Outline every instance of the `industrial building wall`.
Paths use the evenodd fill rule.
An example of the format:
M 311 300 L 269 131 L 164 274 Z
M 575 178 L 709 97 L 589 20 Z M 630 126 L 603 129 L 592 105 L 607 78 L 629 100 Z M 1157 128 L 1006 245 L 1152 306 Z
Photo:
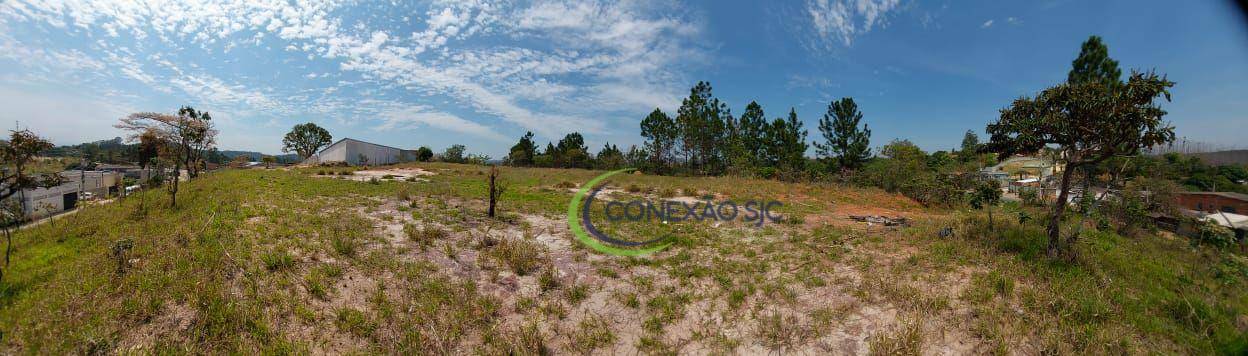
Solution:
M 50 188 L 41 188 L 26 190 L 20 193 L 20 197 L 25 214 L 29 217 L 34 218 L 43 217 L 64 210 L 64 196 L 67 194 L 75 194 L 79 191 L 79 186 L 78 182 L 67 182 L 62 185 Z
M 340 162 L 347 161 L 347 154 L 348 148 L 347 148 L 349 141 L 345 141 L 330 147 L 319 153 L 318 158 L 319 163 L 336 162 Z
M 353 165 L 358 165 L 362 164 L 359 157 L 363 156 L 367 158 L 367 165 L 381 165 L 399 163 L 400 150 L 394 148 L 355 141 L 347 141 L 348 146 L 346 161 Z

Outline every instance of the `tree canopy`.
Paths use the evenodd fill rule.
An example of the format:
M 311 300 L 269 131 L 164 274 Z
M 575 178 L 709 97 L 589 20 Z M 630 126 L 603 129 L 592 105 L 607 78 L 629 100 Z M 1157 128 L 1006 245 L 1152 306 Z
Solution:
M 857 128 L 863 117 L 853 99 L 848 97 L 832 102 L 828 105 L 827 111 L 819 122 L 819 129 L 824 139 L 823 143 L 816 142 L 815 146 L 818 154 L 826 159 L 830 159 L 841 171 L 859 168 L 870 156 L 869 143 L 871 132 L 867 124 L 863 124 L 862 129 Z
M 283 145 L 282 152 L 286 153 L 295 152 L 302 159 L 306 159 L 332 143 L 332 137 L 328 131 L 311 122 L 307 123 L 295 125 L 289 133 L 287 133 L 283 139 Z
M 1046 147 L 1055 147 L 1058 153 L 1055 158 L 1064 167 L 1052 219 L 1049 225 L 1049 253 L 1054 256 L 1066 254 L 1069 243 L 1060 240 L 1060 220 L 1066 206 L 1066 199 L 1072 172 L 1082 166 L 1096 164 L 1115 156 L 1137 154 L 1139 149 L 1174 141 L 1174 128 L 1162 120 L 1166 112 L 1156 104 L 1156 98 L 1161 97 L 1170 100 L 1169 88 L 1175 83 L 1152 72 L 1133 72 L 1128 81 L 1120 85 L 1097 81 L 1066 83 L 1044 90 L 1033 98 L 1024 97 L 1015 100 L 1009 108 L 1002 109 L 999 120 L 986 126 L 991 137 L 989 148 L 1004 158 L 1014 154 L 1037 152 Z

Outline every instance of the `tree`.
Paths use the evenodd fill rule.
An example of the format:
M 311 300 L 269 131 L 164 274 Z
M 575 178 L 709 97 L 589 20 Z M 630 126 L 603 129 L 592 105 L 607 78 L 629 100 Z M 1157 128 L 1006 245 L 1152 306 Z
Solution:
M 1119 83 L 1121 76 L 1117 61 L 1109 57 L 1107 47 L 1099 36 L 1092 35 L 1082 45 L 1081 50 L 1077 58 L 1072 61 L 1072 68 L 1069 72 L 1067 82 L 1074 84 L 1096 81 L 1107 83 Z
M 766 148 L 769 164 L 782 172 L 789 173 L 799 172 L 803 169 L 805 161 L 805 151 L 809 148 L 806 141 L 807 131 L 802 128 L 803 124 L 797 117 L 795 109 L 791 109 L 787 119 L 777 118 L 767 127 L 767 132 L 763 135 L 766 142 Z
M 584 140 L 581 134 L 574 132 L 566 135 L 558 143 L 555 147 L 553 156 L 556 166 L 568 168 L 589 168 L 589 161 L 588 148 L 584 145 Z
M 163 144 L 160 148 L 160 153 L 174 163 L 174 169 L 170 179 L 169 189 L 170 197 L 170 207 L 176 207 L 176 197 L 182 168 L 195 162 L 192 151 L 209 146 L 215 141 L 216 132 L 213 128 L 208 114 L 195 111 L 187 107 L 183 107 L 176 116 L 161 113 L 147 112 L 134 113 L 122 118 L 114 127 L 134 132 L 130 140 L 139 139 L 145 133 L 150 132 Z M 192 169 L 188 168 L 188 175 Z
M 529 166 L 533 165 L 533 159 L 536 154 L 536 146 L 532 139 L 534 134 L 531 132 L 526 132 L 525 136 L 522 136 L 517 144 L 511 147 L 507 160 L 509 164 L 519 166 Z
M 1169 89 L 1174 83 L 1152 72 L 1146 73 L 1133 72 L 1126 84 L 1113 85 L 1098 81 L 1078 83 L 1065 83 L 1042 91 L 1034 98 L 1023 97 L 1015 100 L 1009 108 L 1002 109 L 999 120 L 986 126 L 991 137 L 989 149 L 1004 158 L 1013 154 L 1036 152 L 1048 146 L 1056 146 L 1058 163 L 1065 167 L 1061 175 L 1057 198 L 1054 203 L 1047 231 L 1049 241 L 1048 254 L 1052 257 L 1074 258 L 1070 249 L 1077 235 L 1063 240 L 1060 235 L 1060 224 L 1066 208 L 1072 174 L 1076 169 L 1089 165 L 1094 165 L 1116 156 L 1137 154 L 1140 149 L 1174 141 L 1174 128 L 1161 119 L 1167 113 L 1154 102 L 1159 95 L 1170 101 Z
M 455 163 L 464 163 L 464 154 L 466 149 L 464 145 L 459 144 L 455 144 L 447 148 L 442 155 L 442 161 L 446 162 Z
M 264 155 L 261 157 L 261 161 L 264 164 L 266 169 L 267 169 L 271 168 L 272 164 L 276 162 L 276 158 L 274 156 L 268 155 Z
M 976 156 L 980 147 L 978 135 L 972 130 L 967 130 L 961 143 L 961 150 L 957 153 L 962 162 L 967 162 Z
M 0 269 L 0 281 L 8 268 L 12 247 L 12 237 L 10 228 L 25 218 L 24 197 L 19 197 L 16 203 L 12 203 L 9 198 L 15 195 L 23 194 L 23 190 L 39 187 L 51 187 L 59 184 L 60 175 L 52 174 L 41 182 L 33 176 L 27 174 L 26 166 L 34 161 L 36 155 L 54 147 L 52 143 L 40 137 L 28 130 L 12 131 L 8 142 L 0 141 L 0 166 L 4 167 L 0 173 L 0 202 L 2 210 L 0 214 L 0 226 L 6 238 L 6 243 L 4 267 Z
M 328 131 L 312 122 L 307 123 L 295 125 L 289 133 L 287 133 L 283 139 L 283 144 L 282 153 L 289 153 L 293 152 L 297 154 L 301 160 L 305 160 L 318 152 L 323 148 L 332 143 L 332 137 Z
M 625 163 L 625 158 L 624 154 L 617 146 L 607 143 L 598 153 L 596 159 L 596 166 L 601 169 L 605 169 L 609 170 L 616 169 L 623 167 Z
M 204 153 L 215 146 L 215 137 L 217 132 L 214 128 L 211 116 L 208 112 L 199 111 L 189 106 L 184 106 L 178 110 L 178 116 L 187 121 L 194 122 L 193 129 L 184 132 L 187 137 L 183 151 L 183 159 L 190 178 L 196 178 L 204 166 Z
M 729 160 L 734 166 L 755 167 L 764 166 L 767 160 L 767 150 L 770 145 L 765 140 L 769 125 L 762 107 L 756 101 L 751 101 L 746 107 L 740 118 L 735 121 L 732 130 L 731 150 Z
M 649 161 L 652 168 L 659 173 L 664 173 L 671 162 L 679 135 L 676 123 L 666 114 L 657 108 L 641 121 L 641 136 L 646 139 L 645 145 L 646 151 L 650 154 Z
M 699 81 L 690 91 L 689 97 L 683 100 L 681 105 L 678 109 L 675 121 L 687 167 L 694 172 L 702 174 L 712 174 L 719 173 L 723 169 L 722 151 L 721 147 L 725 138 L 726 122 L 730 120 L 730 112 L 726 105 L 713 97 L 710 83 Z
M 138 136 L 139 143 L 138 160 L 141 169 L 147 169 L 154 159 L 158 156 L 160 149 L 164 144 L 159 136 L 153 130 L 147 130 Z
M 986 179 L 979 182 L 972 193 L 969 202 L 972 208 L 977 209 L 984 209 L 987 211 L 989 220 L 989 231 L 994 231 L 992 207 L 998 204 L 1002 195 L 1000 184 L 996 179 Z
M 420 146 L 416 151 L 416 159 L 422 162 L 426 162 L 431 160 L 433 156 L 433 152 L 429 147 L 425 146 Z
M 831 161 L 843 172 L 860 167 L 870 157 L 869 142 L 871 131 L 865 123 L 860 131 L 858 126 L 863 116 L 853 99 L 846 97 L 838 101 L 834 101 L 829 104 L 827 111 L 819 122 L 819 129 L 824 139 L 823 143 L 815 143 L 817 153 L 822 157 Z

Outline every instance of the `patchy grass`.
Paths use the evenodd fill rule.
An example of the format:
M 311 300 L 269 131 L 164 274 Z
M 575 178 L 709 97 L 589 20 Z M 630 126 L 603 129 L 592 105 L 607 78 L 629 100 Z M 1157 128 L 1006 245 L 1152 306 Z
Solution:
M 1242 354 L 1248 347 L 1248 259 L 1163 234 L 1125 237 L 1087 227 L 1077 245 L 1079 261 L 1066 265 L 1045 259 L 1042 226 L 998 218 L 995 231 L 987 231 L 981 213 L 922 208 L 906 198 L 876 190 L 820 184 L 796 184 L 727 177 L 697 178 L 618 174 L 610 183 L 628 194 L 684 199 L 778 199 L 784 223 L 755 227 L 740 223 L 606 224 L 600 228 L 629 238 L 671 233 L 674 247 L 651 256 L 627 258 L 598 255 L 572 239 L 562 218 L 573 188 L 602 172 L 582 170 L 503 168 L 500 176 L 510 187 L 501 197 L 502 220 L 485 218 L 486 182 L 482 167 L 423 162 L 416 166 L 432 173 L 415 182 L 331 179 L 315 176 L 352 174 L 349 168 L 226 170 L 185 183 L 177 209 L 166 209 L 163 191 L 152 190 L 15 233 L 11 267 L 0 287 L 0 352 L 19 354 L 106 353 L 410 353 L 440 354 L 859 353 L 901 354 L 942 353 L 1106 354 L 1116 353 Z M 914 227 L 891 229 L 851 222 L 844 215 L 868 213 L 912 217 Z M 127 273 L 117 275 L 110 247 L 125 238 L 133 241 Z M 1043 210 L 1011 205 L 997 210 L 998 216 L 1044 216 Z M 947 226 L 954 237 L 938 237 Z

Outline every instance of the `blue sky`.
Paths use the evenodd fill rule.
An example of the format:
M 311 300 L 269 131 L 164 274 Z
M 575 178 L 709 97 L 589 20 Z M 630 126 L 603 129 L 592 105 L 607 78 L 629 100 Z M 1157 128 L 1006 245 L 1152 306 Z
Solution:
M 1124 69 L 1155 69 L 1177 82 L 1173 102 L 1165 105 L 1180 137 L 1238 147 L 1248 126 L 1248 25 L 1231 1 L 922 1 L 876 0 L 585 2 L 420 2 L 340 1 L 304 3 L 272 0 L 147 2 L 10 0 L 0 3 L 0 106 L 0 125 L 28 127 L 62 145 L 125 135 L 112 127 L 119 117 L 134 111 L 172 112 L 185 103 L 213 113 L 218 123 L 220 148 L 279 152 L 281 136 L 295 124 L 311 121 L 328 128 L 335 138 L 350 137 L 401 147 L 431 146 L 436 151 L 458 142 L 470 150 L 500 158 L 524 131 L 533 131 L 540 142 L 554 141 L 570 130 L 582 132 L 595 152 L 606 141 L 624 146 L 641 142 L 637 122 L 656 106 L 672 113 L 694 83 L 706 79 L 737 114 L 752 99 L 774 118 L 794 107 L 816 140 L 816 123 L 830 99 L 855 97 L 873 131 L 872 146 L 905 137 L 929 150 L 954 148 L 967 128 L 979 131 L 1011 100 L 1063 81 L 1083 39 L 1100 34 Z

